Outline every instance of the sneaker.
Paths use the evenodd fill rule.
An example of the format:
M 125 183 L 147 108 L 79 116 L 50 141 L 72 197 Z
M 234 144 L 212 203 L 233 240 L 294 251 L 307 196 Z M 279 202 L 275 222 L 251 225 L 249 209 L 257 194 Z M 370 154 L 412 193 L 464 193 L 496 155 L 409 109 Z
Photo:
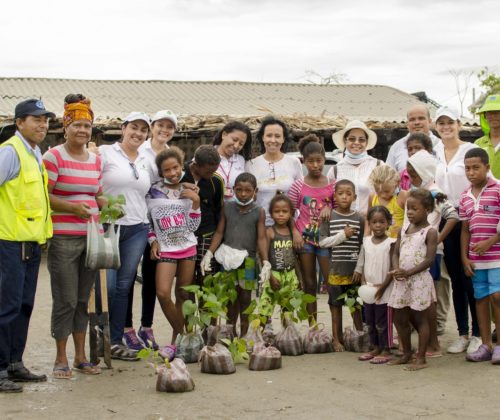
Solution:
M 114 359 L 126 361 L 136 361 L 140 359 L 137 356 L 137 351 L 134 351 L 130 349 L 125 345 L 121 344 L 115 344 L 111 346 L 111 358 Z
M 455 354 L 465 352 L 469 344 L 469 340 L 463 336 L 460 336 L 460 337 L 448 347 L 447 352 Z
M 137 352 L 144 348 L 144 347 L 139 340 L 136 333 L 135 329 L 132 328 L 124 333 L 122 339 L 123 344 L 131 350 Z
M 478 337 L 474 336 L 472 336 L 469 342 L 469 344 L 467 348 L 467 354 L 470 354 L 476 352 L 482 344 L 482 340 Z
M 492 364 L 496 365 L 500 365 L 500 346 L 495 346 L 492 353 L 492 357 L 491 360 Z
M 156 343 L 152 328 L 144 327 L 141 326 L 138 331 L 138 332 L 137 336 L 142 345 L 147 348 L 152 347 L 154 351 L 159 349 L 159 347 L 157 343 Z
M 468 353 L 466 356 L 466 360 L 473 362 L 479 362 L 488 361 L 492 360 L 492 353 L 488 346 L 481 344 L 478 349 L 474 352 L 472 353 Z

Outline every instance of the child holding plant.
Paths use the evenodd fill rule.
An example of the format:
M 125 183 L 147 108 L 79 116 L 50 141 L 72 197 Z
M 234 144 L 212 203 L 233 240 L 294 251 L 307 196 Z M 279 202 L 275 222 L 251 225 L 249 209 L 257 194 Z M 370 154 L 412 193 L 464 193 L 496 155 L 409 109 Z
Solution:
M 248 316 L 245 312 L 251 302 L 251 292 L 257 287 L 256 274 L 256 254 L 258 248 L 263 266 L 262 271 L 265 276 L 269 275 L 271 266 L 267 257 L 265 230 L 265 210 L 254 202 L 257 192 L 257 181 L 254 175 L 245 172 L 237 176 L 234 185 L 234 200 L 225 204 L 220 220 L 211 242 L 208 253 L 214 254 L 218 262 L 222 264 L 223 268 L 233 280 L 237 289 L 237 299 L 235 303 L 230 305 L 228 309 L 229 320 L 234 327 L 236 335 L 236 322 L 240 317 L 240 336 L 244 336 L 248 329 Z
M 184 153 L 178 148 L 173 146 L 157 155 L 156 161 L 161 179 L 152 185 L 146 197 L 150 226 L 148 240 L 151 245 L 151 258 L 158 261 L 156 271 L 156 293 L 163 311 L 173 329 L 173 340 L 184 330 L 184 319 L 182 313 L 182 302 L 187 299 L 187 292 L 182 287 L 191 284 L 195 267 L 197 241 L 194 233 L 200 224 L 200 199 L 195 190 L 183 186 L 180 182 L 183 176 L 183 167 Z M 175 290 L 176 298 L 175 305 L 171 297 L 171 291 L 174 278 L 176 276 L 176 285 Z
M 338 352 L 345 351 L 342 342 L 342 311 L 343 301 L 339 298 L 345 294 L 356 295 L 351 291 L 356 285 L 357 278 L 353 276 L 362 243 L 365 222 L 363 217 L 357 212 L 351 210 L 351 205 L 356 199 L 355 186 L 351 180 L 341 179 L 336 182 L 334 198 L 337 208 L 332 211 L 330 220 L 321 224 L 319 245 L 324 248 L 331 248 L 330 272 L 328 277 L 329 291 L 329 298 L 328 303 L 331 310 L 333 343 L 334 350 Z M 352 313 L 355 327 L 358 331 L 363 330 L 361 312 L 357 307 Z
M 271 273 L 269 279 L 263 278 L 263 291 L 258 304 L 258 314 L 267 318 L 272 316 L 276 302 L 275 292 L 285 287 L 289 287 L 293 290 L 297 289 L 299 284 L 295 269 L 295 262 L 296 258 L 293 246 L 292 225 L 294 209 L 290 198 L 280 192 L 278 192 L 270 202 L 269 211 L 275 225 L 266 228 L 266 237 L 268 248 L 269 261 L 271 265 Z

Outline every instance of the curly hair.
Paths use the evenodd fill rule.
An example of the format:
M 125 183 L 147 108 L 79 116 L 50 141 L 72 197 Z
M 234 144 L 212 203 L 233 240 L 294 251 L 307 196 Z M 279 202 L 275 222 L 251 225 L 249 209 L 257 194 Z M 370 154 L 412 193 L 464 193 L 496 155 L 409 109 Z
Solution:
M 261 154 L 265 153 L 265 148 L 263 140 L 265 129 L 268 125 L 277 125 L 281 126 L 283 130 L 283 134 L 284 142 L 281 148 L 281 152 L 288 152 L 288 146 L 291 140 L 290 132 L 287 125 L 281 120 L 271 115 L 264 118 L 258 131 L 256 135 L 256 138 L 259 144 L 260 148 L 260 152 Z
M 400 182 L 400 176 L 396 170 L 390 166 L 385 164 L 383 165 L 376 166 L 372 172 L 369 177 L 369 182 L 374 186 L 380 186 L 387 183 L 393 184 L 397 186 Z
M 182 167 L 184 164 L 184 152 L 179 148 L 175 146 L 172 146 L 167 149 L 162 151 L 156 157 L 155 162 L 157 166 L 159 176 L 162 177 L 161 168 L 162 163 L 166 160 L 172 158 L 176 159 Z
M 298 146 L 300 152 L 304 159 L 311 155 L 316 153 L 321 154 L 324 158 L 325 154 L 325 150 L 323 146 L 320 141 L 320 139 L 317 135 L 313 134 L 309 134 L 300 139 Z

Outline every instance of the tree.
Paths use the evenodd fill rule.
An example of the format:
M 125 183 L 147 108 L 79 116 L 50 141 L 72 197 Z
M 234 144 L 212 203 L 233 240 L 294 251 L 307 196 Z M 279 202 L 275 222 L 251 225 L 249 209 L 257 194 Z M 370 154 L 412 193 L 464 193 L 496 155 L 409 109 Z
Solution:
M 308 83 L 315 84 L 327 84 L 325 85 L 334 84 L 340 84 L 344 83 L 348 81 L 348 76 L 344 73 L 340 73 L 333 71 L 327 76 L 324 76 L 314 70 L 306 70 L 304 77 Z
M 474 74 L 474 70 L 456 69 L 451 69 L 447 72 L 454 77 L 457 94 L 460 104 L 460 116 L 463 116 L 464 106 L 464 102 L 468 92 L 470 85 L 470 80 Z
M 500 75 L 495 74 L 490 68 L 484 66 L 477 74 L 480 84 L 480 86 L 483 91 L 480 96 L 478 100 L 473 103 L 469 108 L 471 113 L 475 114 L 478 109 L 482 106 L 487 96 L 494 94 L 500 94 Z

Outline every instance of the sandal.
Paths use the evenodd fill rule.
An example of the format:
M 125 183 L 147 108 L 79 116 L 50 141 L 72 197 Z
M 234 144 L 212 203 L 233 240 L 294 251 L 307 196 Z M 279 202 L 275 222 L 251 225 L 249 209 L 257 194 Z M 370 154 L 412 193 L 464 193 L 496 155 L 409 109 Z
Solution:
M 89 375 L 96 375 L 101 373 L 101 369 L 97 366 L 89 362 L 82 362 L 78 364 L 73 366 L 73 368 L 81 373 Z
M 176 353 L 176 346 L 174 345 L 167 345 L 165 346 L 160 348 L 158 354 L 164 359 L 169 361 L 167 362 L 171 362 L 175 357 Z
M 376 356 L 369 362 L 372 364 L 383 364 L 387 363 L 393 359 L 389 356 Z
M 54 366 L 53 371 L 53 377 L 56 379 L 71 379 L 72 377 L 72 370 L 68 367 L 70 366 Z
M 361 361 L 368 361 L 374 358 L 375 356 L 370 353 L 365 353 L 358 357 L 358 360 Z
M 137 352 L 131 350 L 127 347 L 123 345 L 119 344 L 116 344 L 111 346 L 111 358 L 114 359 L 126 361 L 136 361 L 140 359 L 137 356 Z

